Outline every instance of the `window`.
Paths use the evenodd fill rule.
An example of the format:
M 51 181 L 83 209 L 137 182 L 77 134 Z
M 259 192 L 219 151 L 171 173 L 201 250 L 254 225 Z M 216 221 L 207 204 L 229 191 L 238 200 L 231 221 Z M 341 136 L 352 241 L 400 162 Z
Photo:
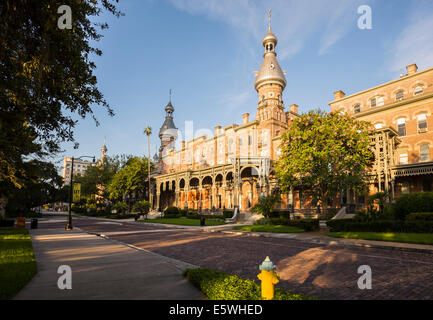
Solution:
M 427 132 L 427 127 L 428 129 L 427 122 L 427 115 L 426 113 L 422 113 L 417 116 L 418 124 L 418 133 L 422 133 Z
M 406 136 L 406 124 L 405 126 L 406 119 L 404 118 L 400 118 L 397 120 L 398 130 L 399 136 Z
M 418 85 L 418 87 L 417 85 L 414 91 L 414 95 L 416 96 L 417 95 L 423 94 L 423 87 L 422 85 Z
M 395 98 L 396 101 L 402 100 L 404 97 L 404 92 L 401 90 L 397 92 Z
M 429 144 L 423 144 L 421 145 L 420 146 L 420 161 L 429 161 L 430 159 L 430 155 Z
M 379 129 L 383 128 L 383 124 L 382 123 L 378 123 L 373 126 L 377 129 Z
M 383 106 L 384 104 L 384 97 L 378 97 L 377 100 L 377 106 Z
M 239 138 L 239 147 L 242 147 L 242 138 Z
M 248 145 L 251 146 L 252 144 L 252 136 L 248 136 Z
M 361 111 L 360 108 L 361 107 L 360 104 L 356 104 L 354 107 L 354 112 L 355 114 L 360 112 Z
M 402 164 L 408 164 L 408 152 L 406 151 L 402 151 L 399 156 L 399 163 Z
M 371 107 L 376 107 L 376 98 L 372 98 L 374 99 L 371 99 L 370 104 Z

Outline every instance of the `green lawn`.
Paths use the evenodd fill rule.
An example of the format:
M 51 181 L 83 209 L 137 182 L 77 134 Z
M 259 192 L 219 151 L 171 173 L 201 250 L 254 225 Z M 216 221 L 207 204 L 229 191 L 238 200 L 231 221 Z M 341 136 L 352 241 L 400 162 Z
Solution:
M 281 233 L 297 233 L 304 232 L 304 230 L 296 227 L 279 225 L 250 225 L 248 226 L 239 226 L 232 228 L 235 230 L 247 231 L 252 232 L 262 232 Z
M 0 229 L 0 300 L 10 299 L 22 289 L 33 277 L 37 273 L 37 268 L 30 236 L 27 229 Z
M 390 233 L 368 232 L 329 232 L 328 236 L 340 238 L 351 239 L 357 239 L 374 240 L 396 242 L 409 243 L 422 244 L 426 244 L 433 245 L 433 234 L 419 233 Z
M 179 218 L 156 218 L 158 219 L 153 219 L 139 220 L 139 222 L 151 223 L 172 224 L 176 225 L 193 226 L 200 226 L 200 221 L 199 219 Z M 206 219 L 205 223 L 207 227 L 208 226 L 212 226 L 223 225 L 226 223 L 222 220 L 216 220 Z

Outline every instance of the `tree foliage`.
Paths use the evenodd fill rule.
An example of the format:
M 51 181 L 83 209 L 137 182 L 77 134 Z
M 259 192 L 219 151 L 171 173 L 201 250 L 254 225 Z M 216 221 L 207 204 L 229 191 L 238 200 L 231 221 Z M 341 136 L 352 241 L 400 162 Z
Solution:
M 116 173 L 121 169 L 122 163 L 120 156 L 114 157 L 105 157 L 102 162 L 94 166 L 88 166 L 86 170 L 82 176 L 74 176 L 74 183 L 81 183 L 81 194 L 84 196 L 89 196 L 98 194 L 103 196 L 105 198 L 105 191 L 107 187 L 111 182 Z
M 67 201 L 68 193 L 69 188 L 62 187 L 63 183 L 62 177 L 58 175 L 57 170 L 53 164 L 35 160 L 31 160 L 26 164 L 28 168 L 26 168 L 27 173 L 26 180 L 23 187 L 20 189 L 16 189 L 14 193 L 10 196 L 6 209 L 8 216 L 14 216 L 24 214 L 32 208 L 57 201 Z
M 130 194 L 134 191 L 144 193 L 147 178 L 148 178 L 148 158 L 133 157 L 116 173 L 108 187 L 108 191 L 110 194 L 110 198 L 114 200 L 123 198 L 126 194 Z M 151 167 L 152 169 L 152 162 Z
M 281 149 L 281 155 L 277 164 L 277 175 L 282 189 L 287 191 L 292 187 L 297 187 L 309 190 L 316 199 L 320 200 L 324 208 L 330 199 L 346 188 L 351 188 L 360 191 L 364 188 L 368 173 L 368 168 L 373 159 L 373 154 L 369 148 L 370 144 L 371 123 L 357 120 L 349 115 L 340 113 L 328 113 L 318 110 L 302 115 L 296 119 L 282 136 Z
M 94 0 L 66 1 L 72 12 L 72 29 L 60 29 L 57 21 L 62 16 L 56 12 L 65 1 L 40 0 L 5 0 L 0 2 L 0 196 L 2 200 L 22 187 L 32 172 L 26 172 L 28 157 L 37 158 L 60 150 L 60 143 L 64 141 L 74 141 L 73 130 L 79 118 L 93 117 L 93 106 L 100 106 L 106 109 L 109 114 L 114 115 L 112 110 L 97 87 L 97 79 L 94 73 L 95 65 L 91 57 L 103 54 L 100 50 L 92 46 L 91 42 L 98 41 L 101 37 L 99 30 L 109 27 L 106 23 L 95 23 L 90 21 L 103 12 L 107 11 L 117 16 L 121 15 L 114 4 L 118 0 Z

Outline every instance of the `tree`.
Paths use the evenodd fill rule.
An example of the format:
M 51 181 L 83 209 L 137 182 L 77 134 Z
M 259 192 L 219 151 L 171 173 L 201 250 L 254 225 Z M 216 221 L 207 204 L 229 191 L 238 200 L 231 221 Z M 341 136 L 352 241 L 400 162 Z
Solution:
M 370 144 L 371 123 L 357 120 L 350 116 L 338 112 L 328 113 L 318 110 L 302 115 L 293 122 L 287 131 L 283 134 L 281 144 L 281 155 L 278 161 L 276 170 L 280 185 L 284 191 L 288 191 L 292 187 L 297 187 L 309 190 L 314 198 L 320 201 L 325 213 L 329 200 L 333 199 L 337 194 L 346 188 L 351 188 L 359 192 L 364 190 L 369 172 L 368 168 L 373 159 L 373 154 L 369 148 Z
M 23 186 L 31 172 L 26 172 L 26 162 L 29 157 L 41 157 L 60 150 L 60 143 L 64 141 L 74 142 L 73 130 L 77 122 L 76 117 L 85 118 L 92 115 L 98 125 L 91 106 L 100 106 L 106 109 L 110 115 L 114 114 L 112 110 L 97 87 L 97 79 L 94 74 L 95 64 L 91 60 L 91 55 L 101 55 L 102 51 L 90 45 L 101 38 L 99 31 L 108 27 L 107 23 L 95 23 L 90 20 L 105 10 L 118 17 L 122 15 L 113 3 L 118 0 L 95 0 L 67 1 L 72 13 L 72 29 L 62 29 L 58 27 L 58 19 L 62 16 L 56 12 L 63 3 L 58 1 L 44 0 L 35 1 L 27 0 L 5 0 L 0 2 L 0 165 L 0 214 L 8 196 Z
M 57 170 L 53 164 L 35 160 L 32 160 L 27 163 L 28 168 L 26 168 L 27 174 L 28 172 L 27 179 L 22 188 L 18 189 L 10 196 L 6 209 L 9 216 L 25 215 L 30 209 L 41 205 L 58 201 L 65 200 L 66 192 L 62 189 L 63 181 L 62 177 L 58 175 Z
M 108 187 L 108 191 L 110 194 L 110 199 L 115 200 L 119 200 L 123 198 L 128 195 L 130 200 L 133 192 L 137 194 L 138 193 L 144 194 L 146 181 L 148 177 L 148 169 L 149 167 L 147 158 L 134 157 L 129 160 L 124 167 L 123 167 L 116 173 Z M 131 203 L 129 200 L 130 207 L 131 209 Z
M 260 197 L 258 202 L 251 210 L 251 212 L 256 213 L 262 214 L 265 218 L 269 218 L 271 213 L 273 210 L 276 204 L 277 204 L 281 201 L 281 197 L 279 193 L 275 192 L 270 195 Z
M 105 157 L 101 163 L 99 163 L 95 166 L 88 166 L 86 170 L 82 176 L 78 176 L 74 177 L 74 183 L 81 183 L 81 194 L 84 196 L 89 196 L 97 194 L 105 198 L 106 196 L 103 192 L 111 182 L 116 173 L 120 170 L 121 163 L 118 157 Z

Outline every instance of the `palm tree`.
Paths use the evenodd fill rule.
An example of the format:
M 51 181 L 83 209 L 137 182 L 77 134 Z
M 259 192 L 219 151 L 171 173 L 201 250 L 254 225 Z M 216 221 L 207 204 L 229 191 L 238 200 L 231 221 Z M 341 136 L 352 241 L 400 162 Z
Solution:
M 150 136 L 152 133 L 152 129 L 149 125 L 145 128 L 144 132 L 145 136 L 146 134 L 148 138 L 148 171 L 149 189 L 148 193 L 149 195 L 149 199 L 148 199 L 150 202 L 150 194 L 151 190 L 150 183 L 150 157 L 151 159 L 150 152 Z

